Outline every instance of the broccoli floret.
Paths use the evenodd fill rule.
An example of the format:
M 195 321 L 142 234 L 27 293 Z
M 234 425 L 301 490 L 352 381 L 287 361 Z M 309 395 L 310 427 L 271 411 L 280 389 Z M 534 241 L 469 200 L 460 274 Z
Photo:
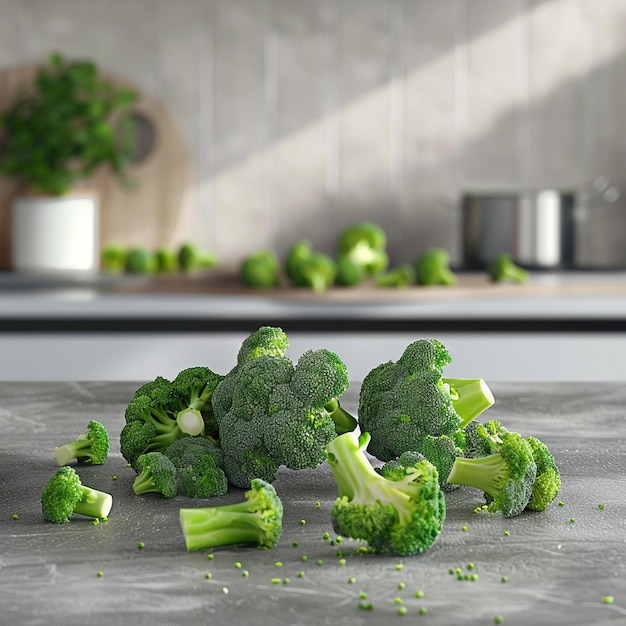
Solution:
M 253 253 L 244 258 L 241 264 L 240 271 L 240 279 L 245 286 L 252 288 L 268 289 L 278 287 L 280 283 L 280 264 L 276 253 L 272 250 L 261 250 Z
M 82 484 L 79 476 L 72 467 L 63 465 L 49 481 L 43 489 L 41 497 L 42 512 L 45 519 L 55 523 L 68 523 L 73 513 L 79 514 L 98 519 L 103 519 L 107 518 L 112 507 L 113 499 L 111 495 L 89 487 Z
M 170 248 L 162 246 L 155 251 L 155 255 L 157 267 L 157 271 L 160 273 L 171 273 L 178 269 L 178 253 Z
M 334 284 L 337 270 L 335 261 L 328 255 L 313 250 L 311 243 L 305 240 L 297 241 L 287 255 L 285 262 L 285 274 L 293 286 L 311 289 L 315 292 L 323 292 Z
M 184 491 L 188 497 L 208 498 L 223 495 L 228 492 L 228 480 L 222 468 L 218 467 L 214 457 L 209 454 L 197 458 L 195 463 L 185 465 L 178 470 L 178 475 Z
M 185 242 L 180 247 L 178 251 L 178 262 L 180 269 L 184 272 L 191 272 L 202 269 L 208 269 L 217 265 L 218 261 L 217 255 L 211 251 L 207 250 L 196 244 L 191 242 Z
M 506 431 L 490 438 L 492 454 L 475 458 L 457 457 L 447 478 L 448 483 L 473 487 L 483 491 L 490 511 L 495 512 L 500 511 L 504 516 L 509 517 L 517 515 L 525 509 L 531 498 L 533 485 L 537 472 L 537 467 L 530 444 L 517 433 Z
M 446 379 L 442 377 L 443 368 L 451 361 L 449 353 L 440 341 L 423 339 L 410 344 L 397 362 L 386 362 L 371 370 L 363 380 L 359 398 L 358 414 L 361 431 L 368 431 L 371 436 L 370 452 L 380 460 L 387 461 L 398 456 L 408 450 L 420 451 L 420 442 L 425 435 L 436 437 L 455 433 L 493 403 L 493 396 L 482 379 Z
M 561 482 L 560 473 L 553 456 L 550 451 L 547 445 L 537 438 L 532 436 L 525 438 L 531 448 L 535 462 L 537 466 L 537 472 L 535 480 L 532 487 L 532 494 L 529 502 L 526 508 L 535 511 L 544 511 L 559 493 L 561 486 Z
M 528 271 L 514 263 L 509 253 L 501 253 L 489 262 L 488 267 L 488 273 L 492 281 L 497 282 L 502 282 L 506 281 L 519 283 L 523 283 L 527 281 L 530 275 Z
M 120 436 L 120 448 L 125 459 L 136 469 L 136 460 L 140 454 L 153 451 L 162 451 L 178 439 L 186 435 L 197 436 L 211 436 L 217 433 L 217 425 L 211 403 L 211 398 L 222 377 L 203 367 L 192 367 L 180 372 L 174 380 L 170 381 L 160 376 L 138 388 L 125 411 L 125 424 Z M 211 432 L 206 433 L 207 425 Z
M 332 513 L 333 529 L 342 536 L 365 540 L 375 552 L 408 556 L 424 552 L 432 546 L 441 532 L 446 513 L 445 498 L 440 488 L 437 470 L 430 462 L 418 456 L 408 454 L 398 459 L 398 464 L 405 465 L 403 476 L 398 470 L 397 465 L 377 472 L 370 463 L 365 452 L 370 439 L 368 433 L 346 433 L 335 438 L 327 447 L 327 457 L 338 487 L 339 495 L 333 506 Z
M 138 274 L 154 274 L 158 269 L 156 257 L 154 253 L 144 248 L 139 248 L 135 247 L 130 249 L 127 253 L 125 259 L 125 271 L 129 273 Z
M 102 248 L 100 255 L 100 262 L 101 268 L 104 272 L 115 273 L 120 273 L 125 270 L 127 249 L 119 244 L 110 244 Z
M 372 222 L 364 221 L 352 225 L 344 229 L 339 236 L 338 247 L 338 259 L 347 257 L 362 270 L 365 275 L 374 275 L 386 271 L 389 261 L 386 249 L 386 234 L 380 226 Z
M 86 432 L 79 435 L 74 441 L 58 447 L 54 447 L 54 453 L 59 466 L 64 466 L 75 460 L 82 463 L 97 465 L 103 465 L 108 456 L 110 445 L 109 434 L 103 425 L 99 421 L 91 420 L 88 424 Z
M 269 483 L 273 482 L 277 469 L 283 465 L 292 469 L 314 468 L 325 460 L 325 446 L 339 431 L 356 428 L 356 420 L 339 405 L 339 398 L 348 387 L 349 381 L 346 366 L 337 355 L 324 349 L 304 352 L 295 365 L 284 353 L 288 344 L 286 336 L 280 329 L 262 327 L 243 342 L 238 358 L 238 363 L 218 386 L 213 396 L 213 406 L 219 427 L 220 446 L 224 452 L 224 468 L 230 484 L 247 489 L 252 478 L 261 478 Z
M 381 287 L 405 288 L 416 283 L 416 272 L 413 266 L 409 264 L 402 264 L 393 268 L 389 271 L 376 277 L 375 282 L 376 286 Z
M 278 542 L 282 533 L 283 504 L 272 485 L 260 479 L 254 479 L 249 490 L 244 495 L 246 500 L 236 504 L 199 508 L 180 508 L 179 517 L 186 545 L 188 551 L 238 544 L 253 544 L 261 548 L 273 548 Z
M 452 285 L 456 284 L 457 280 L 456 276 L 449 266 L 450 258 L 448 252 L 442 248 L 434 247 L 423 252 L 416 260 L 415 265 L 417 283 L 421 285 Z
M 140 455 L 137 461 L 137 465 L 139 472 L 133 483 L 133 490 L 136 495 L 140 495 L 146 493 L 158 493 L 162 495 L 166 498 L 171 498 L 177 495 L 178 490 L 177 483 L 177 471 L 171 460 L 161 452 L 151 452 Z
M 177 469 L 195 463 L 201 457 L 208 455 L 213 457 L 217 467 L 223 467 L 224 457 L 223 451 L 214 441 L 201 437 L 196 437 L 186 436 L 179 439 L 174 442 L 164 450 L 164 454 L 169 458 Z
M 338 256 L 336 260 L 336 272 L 335 283 L 340 286 L 347 287 L 356 286 L 362 282 L 366 275 L 365 269 L 349 256 Z

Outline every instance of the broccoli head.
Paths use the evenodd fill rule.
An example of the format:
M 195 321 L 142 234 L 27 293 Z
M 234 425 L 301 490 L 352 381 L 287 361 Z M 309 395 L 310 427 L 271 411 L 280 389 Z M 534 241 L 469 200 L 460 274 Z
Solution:
M 409 344 L 397 362 L 389 361 L 378 366 L 369 372 L 363 380 L 359 398 L 358 416 L 361 430 L 371 434 L 370 453 L 383 461 L 388 461 L 409 450 L 420 451 L 420 443 L 426 435 L 437 437 L 444 435 L 451 436 L 487 408 L 493 404 L 493 396 L 482 379 L 445 379 L 442 375 L 443 369 L 451 360 L 449 353 L 440 341 L 423 339 Z
M 98 421 L 92 420 L 87 425 L 86 432 L 77 436 L 76 440 L 61 446 L 55 447 L 54 452 L 58 465 L 62 466 L 66 465 L 75 460 L 83 463 L 95 465 L 103 465 L 108 456 L 110 446 L 110 442 L 108 433 L 104 426 Z
M 261 548 L 273 548 L 278 542 L 282 533 L 283 505 L 273 486 L 260 479 L 253 479 L 250 488 L 244 495 L 246 500 L 234 504 L 200 508 L 180 508 L 179 516 L 187 550 L 206 549 L 228 545 L 251 544 Z
M 137 461 L 137 465 L 139 472 L 133 483 L 133 490 L 136 495 L 148 493 L 158 493 L 167 498 L 171 498 L 177 495 L 178 490 L 177 483 L 177 471 L 170 459 L 160 452 L 150 452 L 140 455 Z
M 418 256 L 415 262 L 417 284 L 430 286 L 435 285 L 443 285 L 447 286 L 456 284 L 457 280 L 456 276 L 449 266 L 450 260 L 448 252 L 442 248 L 435 247 L 428 249 Z
M 373 468 L 365 453 L 370 438 L 368 433 L 346 433 L 335 438 L 327 447 L 327 457 L 338 487 L 339 496 L 334 503 L 331 516 L 334 530 L 342 536 L 365 540 L 375 552 L 407 556 L 423 553 L 433 545 L 442 530 L 446 512 L 445 497 L 440 488 L 437 470 L 431 463 L 419 454 L 407 453 L 400 456 L 393 465 L 383 466 L 378 472 Z
M 547 445 L 536 437 L 530 436 L 525 438 L 530 446 L 537 466 L 537 471 L 536 478 L 533 484 L 531 497 L 526 508 L 535 511 L 544 511 L 559 493 L 561 486 L 561 482 L 560 473 L 554 458 Z
M 337 270 L 335 261 L 329 256 L 323 253 L 313 250 L 311 243 L 305 240 L 299 240 L 289 251 L 285 260 L 285 274 L 293 286 L 311 289 L 315 292 L 323 292 L 334 284 Z
M 100 264 L 102 271 L 112 273 L 120 273 L 125 270 L 127 249 L 117 243 L 111 243 L 103 247 L 100 254 Z
M 529 272 L 516 264 L 509 253 L 501 253 L 491 260 L 488 265 L 488 273 L 492 281 L 497 282 L 503 282 L 505 281 L 519 283 L 523 283 L 527 281 L 529 277 Z
M 386 271 L 389 261 L 386 249 L 386 234 L 380 226 L 372 222 L 364 221 L 349 226 L 340 233 L 338 244 L 338 259 L 347 258 L 362 270 L 365 275 L 374 275 Z
M 158 268 L 156 255 L 152 251 L 139 247 L 134 247 L 127 251 L 125 258 L 125 271 L 134 274 L 152 274 L 156 272 Z
M 79 514 L 98 519 L 106 519 L 112 507 L 113 500 L 110 494 L 83 485 L 79 476 L 71 466 L 62 466 L 48 482 L 41 493 L 41 501 L 43 517 L 47 520 L 56 523 L 68 523 L 73 513 Z
M 259 250 L 245 257 L 242 262 L 240 268 L 240 277 L 241 281 L 246 287 L 262 289 L 268 289 L 278 287 L 280 283 L 280 265 L 276 253 L 272 250 Z
M 457 457 L 447 478 L 447 482 L 458 485 L 463 485 L 482 490 L 490 512 L 500 512 L 506 517 L 518 515 L 526 508 L 530 500 L 537 472 L 537 467 L 530 444 L 517 433 L 504 430 L 496 435 L 488 435 L 487 440 L 491 450 L 490 454 L 473 458 Z

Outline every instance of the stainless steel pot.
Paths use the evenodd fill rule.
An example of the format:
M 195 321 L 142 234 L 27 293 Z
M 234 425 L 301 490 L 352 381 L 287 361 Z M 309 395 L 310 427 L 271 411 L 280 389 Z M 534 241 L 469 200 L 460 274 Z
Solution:
M 463 244 L 464 262 L 467 269 L 484 269 L 491 259 L 503 252 L 509 252 L 515 262 L 530 269 L 570 269 L 574 263 L 574 217 L 575 197 L 573 193 L 549 189 L 506 193 L 468 193 L 464 195 L 462 208 L 463 214 Z

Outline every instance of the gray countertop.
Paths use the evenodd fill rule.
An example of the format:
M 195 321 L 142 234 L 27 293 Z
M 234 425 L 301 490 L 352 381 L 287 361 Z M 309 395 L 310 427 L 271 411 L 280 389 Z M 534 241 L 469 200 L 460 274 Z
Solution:
M 331 532 L 330 510 L 337 492 L 328 466 L 301 472 L 280 470 L 275 486 L 285 505 L 284 534 L 278 546 L 271 551 L 239 546 L 217 550 L 209 561 L 206 551 L 186 552 L 178 520 L 178 508 L 200 504 L 183 496 L 168 500 L 155 495 L 134 496 L 131 487 L 134 476 L 119 453 L 118 435 L 123 423 L 123 411 L 137 384 L 87 381 L 83 383 L 0 383 L 0 475 L 2 483 L 2 514 L 0 518 L 0 622 L 24 625 L 53 624 L 248 624 L 261 622 L 274 625 L 325 624 L 492 624 L 496 615 L 502 615 L 504 624 L 614 624 L 626 622 L 626 419 L 626 388 L 620 384 L 493 384 L 496 405 L 487 413 L 511 429 L 543 439 L 552 449 L 562 472 L 561 507 L 555 502 L 543 513 L 526 513 L 511 519 L 472 510 L 482 501 L 479 492 L 464 488 L 447 495 L 447 519 L 437 543 L 423 555 L 408 558 L 374 555 L 354 555 L 355 542 L 342 541 L 346 562 L 341 565 L 336 546 L 323 539 L 324 532 Z M 113 493 L 114 503 L 108 522 L 95 525 L 76 515 L 69 524 L 55 525 L 42 520 L 39 498 L 43 486 L 58 468 L 51 449 L 75 437 L 90 418 L 99 420 L 111 431 L 112 451 L 105 465 L 97 467 L 76 466 L 85 484 Z M 353 384 L 343 400 L 346 407 L 355 412 L 359 385 Z M 448 570 L 459 567 L 463 573 L 478 573 L 478 581 L 458 580 Z M 359 592 L 366 592 L 375 609 L 368 611 L 359 608 Z M 241 499 L 244 492 L 234 489 L 212 505 Z M 394 598 L 400 598 L 409 612 L 400 617 Z M 605 596 L 614 596 L 614 604 L 602 603 Z M 290 581 L 272 585 L 272 578 Z

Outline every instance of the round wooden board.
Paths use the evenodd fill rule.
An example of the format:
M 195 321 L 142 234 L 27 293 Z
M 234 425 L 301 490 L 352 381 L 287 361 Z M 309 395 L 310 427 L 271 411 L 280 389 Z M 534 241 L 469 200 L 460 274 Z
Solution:
M 81 183 L 81 187 L 91 187 L 97 189 L 100 195 L 100 245 L 116 242 L 125 245 L 142 245 L 153 249 L 161 245 L 173 245 L 177 225 L 184 209 L 183 202 L 184 191 L 189 181 L 189 171 L 188 158 L 182 141 L 172 121 L 160 104 L 140 91 L 136 86 L 103 72 L 103 76 L 115 84 L 131 87 L 139 96 L 132 108 L 133 113 L 148 124 L 153 134 L 153 146 L 147 155 L 131 167 L 128 172 L 136 184 L 132 190 L 124 189 L 112 173 L 102 170 L 89 179 Z M 14 180 L 0 176 L 0 269 L 11 269 L 11 204 L 18 187 Z M 0 71 L 0 111 L 6 110 L 20 89 L 32 83 L 37 67 L 33 65 Z

